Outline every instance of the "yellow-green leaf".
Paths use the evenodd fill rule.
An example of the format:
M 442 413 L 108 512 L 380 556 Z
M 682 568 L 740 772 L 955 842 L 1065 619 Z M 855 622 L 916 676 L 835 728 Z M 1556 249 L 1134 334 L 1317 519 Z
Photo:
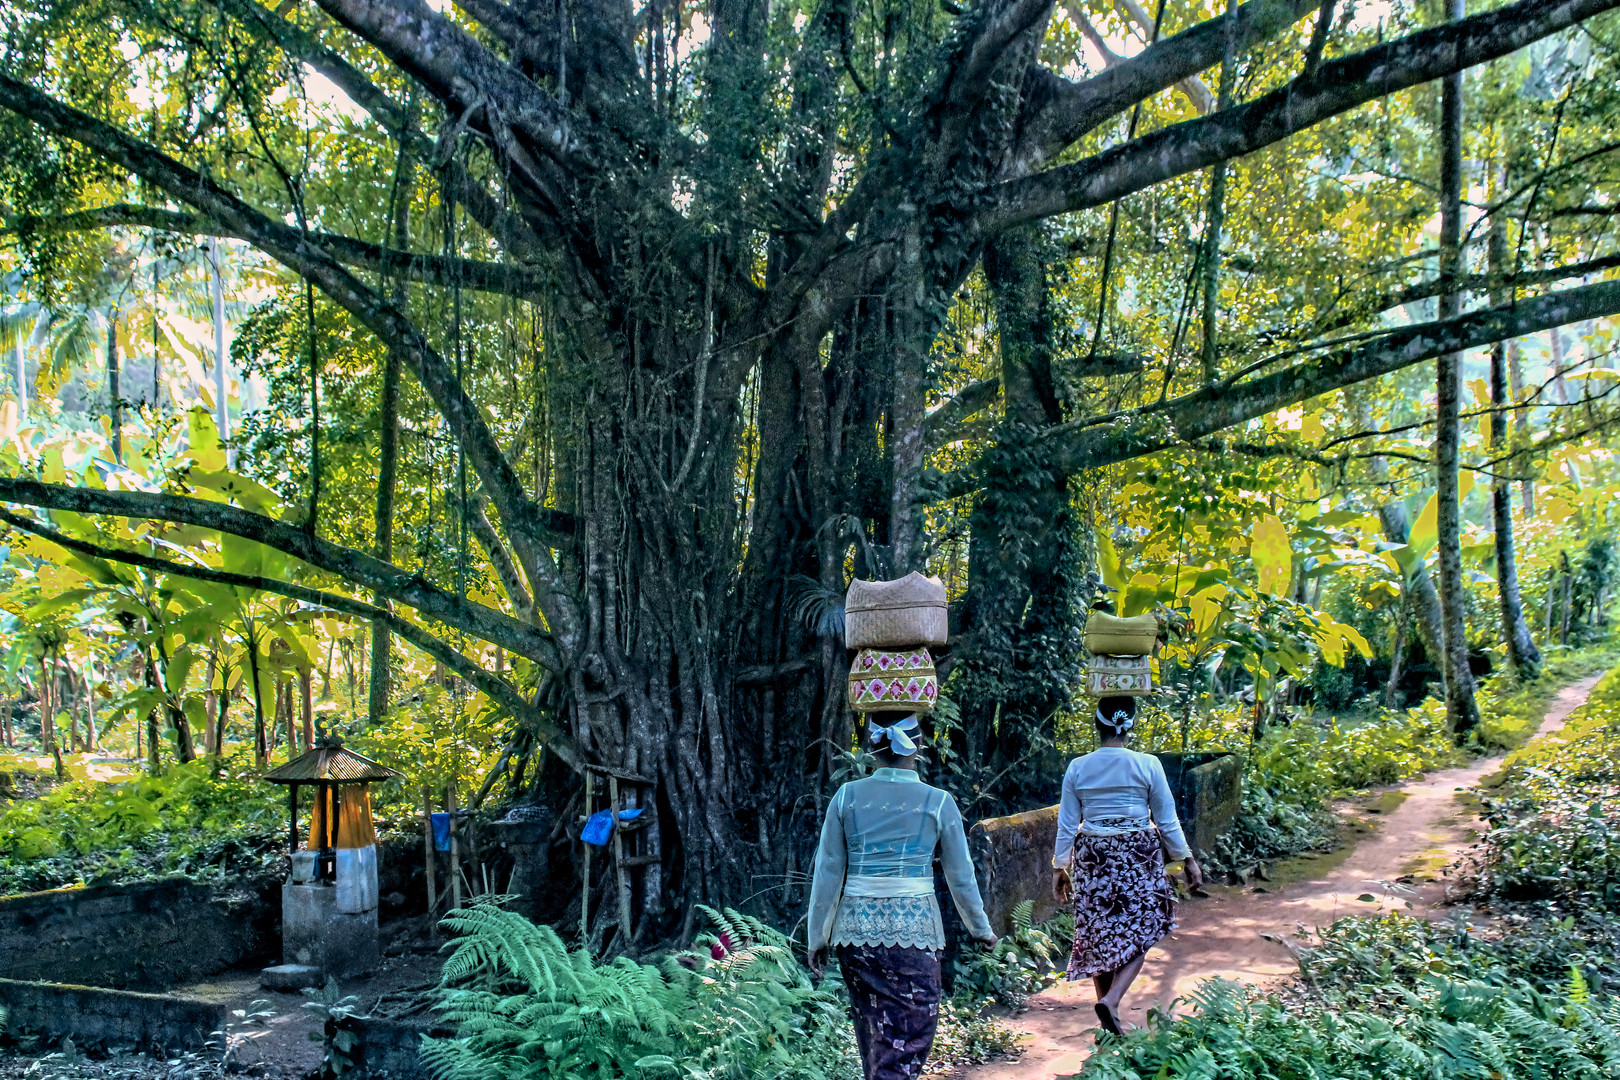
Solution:
M 1256 522 L 1251 535 L 1250 555 L 1255 565 L 1259 589 L 1263 592 L 1278 596 L 1286 594 L 1292 577 L 1292 549 L 1286 528 L 1275 515 L 1267 515 Z

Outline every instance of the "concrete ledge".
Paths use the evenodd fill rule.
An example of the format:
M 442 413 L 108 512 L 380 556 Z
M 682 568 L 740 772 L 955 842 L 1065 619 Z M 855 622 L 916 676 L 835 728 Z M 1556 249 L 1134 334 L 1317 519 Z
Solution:
M 187 983 L 218 972 L 271 959 L 277 942 L 279 909 L 273 894 L 277 881 L 251 878 L 224 889 L 179 878 L 146 883 L 61 889 L 0 897 L 0 976 L 23 980 L 44 980 L 152 990 Z
M 142 993 L 69 984 L 0 979 L 0 1003 L 8 1011 L 7 1029 L 39 1032 L 52 1041 L 67 1037 L 80 1046 L 137 1047 L 161 1052 L 202 1047 L 215 1032 L 225 1030 L 228 1015 L 224 1003 L 173 995 Z
M 355 1017 L 344 1021 L 342 1026 L 356 1036 L 356 1044 L 351 1054 L 354 1070 L 353 1075 L 359 1080 L 429 1080 L 429 1074 L 419 1055 L 423 1037 L 449 1038 L 455 1036 L 455 1030 L 430 1015 L 399 1020 L 370 1017 Z

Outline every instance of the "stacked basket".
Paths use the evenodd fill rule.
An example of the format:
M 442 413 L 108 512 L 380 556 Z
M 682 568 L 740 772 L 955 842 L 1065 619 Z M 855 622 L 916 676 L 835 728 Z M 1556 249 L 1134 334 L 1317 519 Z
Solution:
M 914 571 L 902 580 L 880 582 L 856 580 L 850 585 L 845 604 L 845 645 L 856 652 L 849 674 L 848 701 L 855 712 L 902 711 L 917 713 L 931 712 L 940 691 L 930 649 L 947 643 L 948 623 L 944 583 Z
M 1087 691 L 1092 697 L 1148 695 L 1153 691 L 1151 658 L 1157 643 L 1158 624 L 1152 613 L 1129 618 L 1120 618 L 1101 612 L 1094 612 L 1088 618 L 1084 644 L 1092 656 L 1087 666 Z

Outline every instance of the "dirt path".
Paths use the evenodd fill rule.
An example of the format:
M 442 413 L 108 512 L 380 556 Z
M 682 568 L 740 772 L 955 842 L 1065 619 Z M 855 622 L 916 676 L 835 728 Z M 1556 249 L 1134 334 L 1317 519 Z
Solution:
M 1276 864 L 1267 880 L 1245 887 L 1210 886 L 1208 899 L 1195 899 L 1182 906 L 1178 931 L 1150 952 L 1146 967 L 1126 1001 L 1125 1019 L 1141 1025 L 1149 1008 L 1166 1009 L 1205 979 L 1217 976 L 1259 985 L 1296 973 L 1296 960 L 1286 946 L 1267 937 L 1285 939 L 1352 914 L 1369 914 L 1410 901 L 1419 914 L 1438 914 L 1445 899 L 1445 885 L 1438 873 L 1475 840 L 1477 820 L 1456 797 L 1498 767 L 1500 758 L 1486 758 L 1466 767 L 1437 772 L 1403 787 L 1375 793 L 1341 807 L 1348 835 L 1345 847 L 1331 856 L 1306 856 Z M 1027 1010 L 1011 1020 L 1026 1051 L 1017 1062 L 996 1062 L 956 1072 L 954 1080 L 1047 1080 L 1060 1072 L 1074 1072 L 1093 1043 L 1094 995 L 1090 984 L 1061 984 L 1029 999 Z M 1585 700 L 1600 675 L 1561 689 L 1547 712 L 1536 738 L 1563 727 L 1564 719 Z M 1369 893 L 1378 898 L 1375 904 L 1356 899 Z

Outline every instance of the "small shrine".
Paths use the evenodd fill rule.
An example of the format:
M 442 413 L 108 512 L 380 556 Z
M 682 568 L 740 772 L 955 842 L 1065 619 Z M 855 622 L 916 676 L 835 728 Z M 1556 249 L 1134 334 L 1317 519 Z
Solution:
M 263 775 L 263 780 L 288 786 L 290 874 L 283 886 L 283 963 L 265 969 L 261 981 L 265 988 L 291 990 L 322 984 L 328 976 L 341 978 L 373 971 L 379 960 L 377 847 L 367 784 L 394 778 L 400 774 L 344 746 L 341 736 L 325 736 L 307 753 Z M 311 800 L 308 832 L 301 835 L 299 827 L 300 795 L 305 788 Z

